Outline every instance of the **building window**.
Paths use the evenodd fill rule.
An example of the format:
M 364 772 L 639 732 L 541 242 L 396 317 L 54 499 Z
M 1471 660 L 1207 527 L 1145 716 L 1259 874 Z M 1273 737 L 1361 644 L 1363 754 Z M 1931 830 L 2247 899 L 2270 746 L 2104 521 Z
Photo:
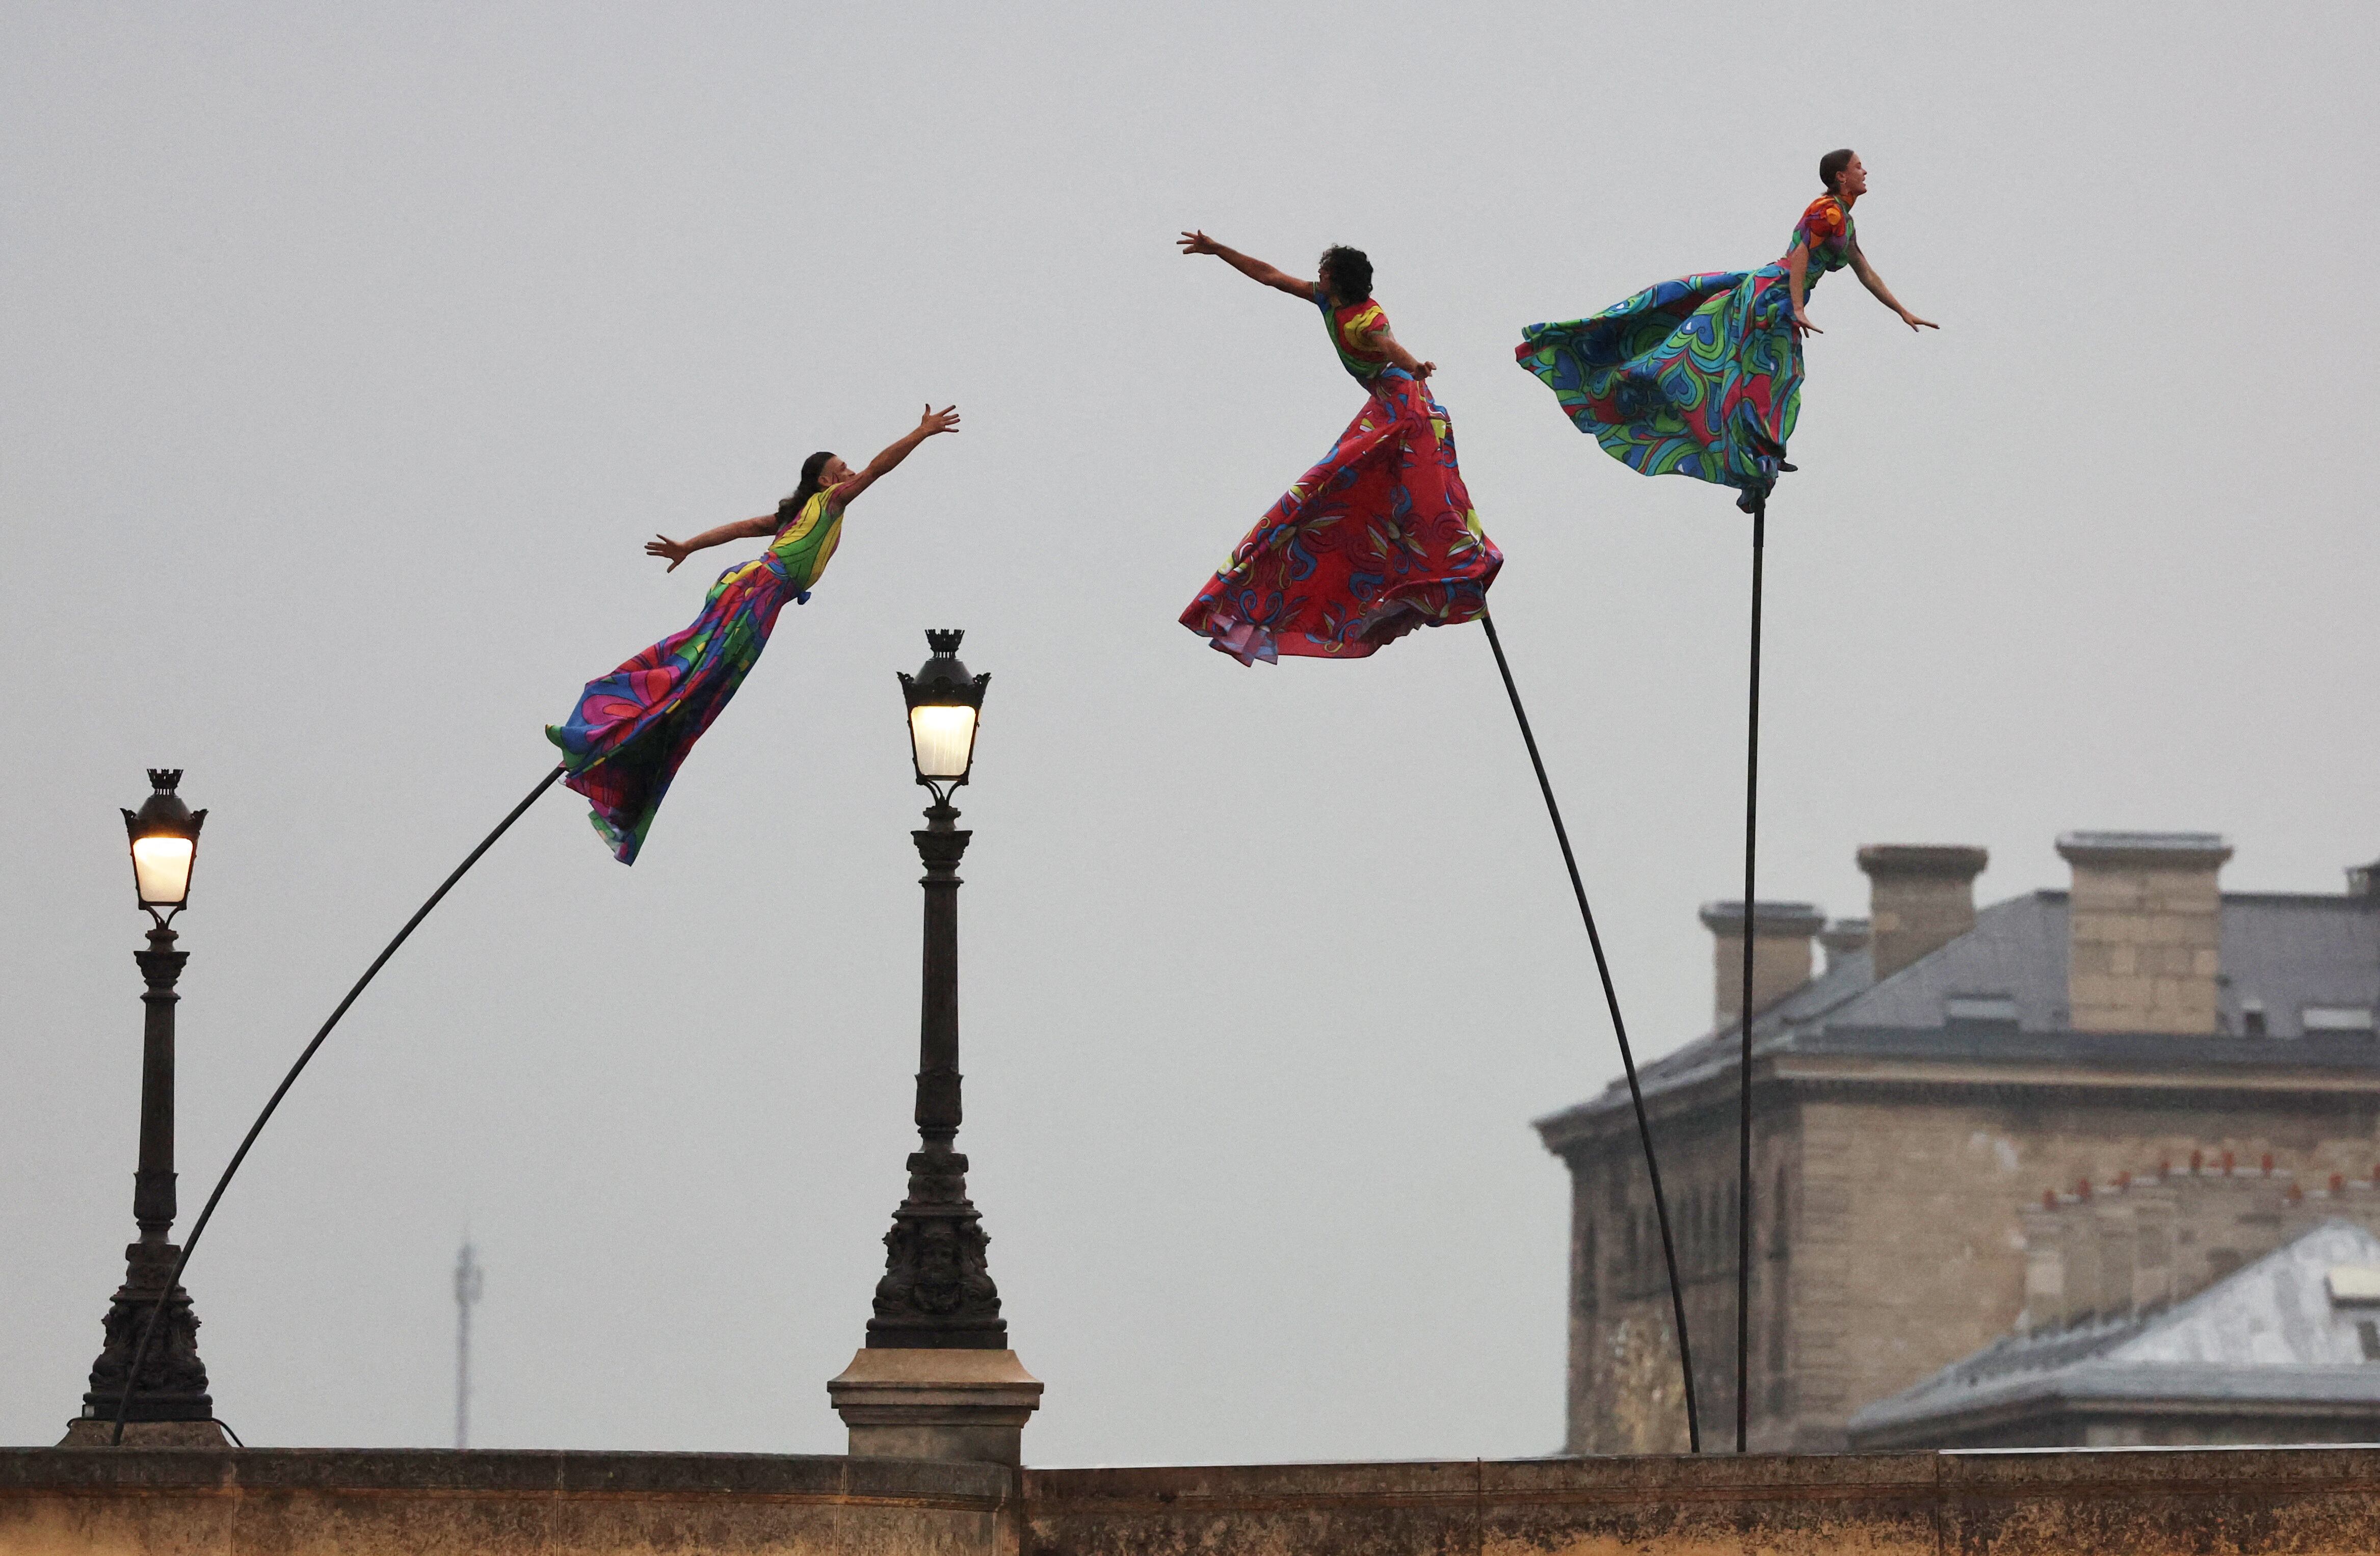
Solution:
M 2306 1033 L 2372 1033 L 2374 1029 L 2374 1013 L 2371 1006 L 2328 1005 L 2308 1004 L 2301 1009 L 2301 1026 Z
M 1944 1001 L 1945 1024 L 1956 1027 L 2013 1028 L 2019 1025 L 2017 1003 L 2012 996 L 2002 993 L 1946 994 Z
M 2357 1330 L 2363 1359 L 2368 1362 L 2380 1361 L 2380 1322 L 2368 1319 L 2357 1321 Z

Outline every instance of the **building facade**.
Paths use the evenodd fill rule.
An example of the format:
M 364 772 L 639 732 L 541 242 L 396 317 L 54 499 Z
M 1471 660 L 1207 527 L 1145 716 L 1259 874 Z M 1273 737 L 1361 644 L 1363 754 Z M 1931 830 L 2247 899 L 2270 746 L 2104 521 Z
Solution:
M 2025 1309 L 2027 1208 L 2054 1193 L 2192 1159 L 2276 1163 L 2302 1181 L 2370 1177 L 2380 1150 L 2380 870 L 2357 869 L 2345 894 L 2225 893 L 2217 879 L 2230 848 L 2210 833 L 2071 833 L 2058 841 L 2073 883 L 1975 909 L 1973 883 L 1987 860 L 1982 848 L 1887 845 L 1859 851 L 1872 890 L 1868 918 L 1828 923 L 1810 904 L 1710 904 L 1701 917 L 1714 937 L 1715 1018 L 1711 1031 L 1641 1072 L 1677 1244 L 1706 1442 L 1718 1443 L 1734 1418 L 1739 991 L 1744 934 L 1754 937 L 1754 1116 L 1750 1439 L 1756 1449 L 1829 1452 L 1846 1447 L 1851 1416 L 2007 1334 Z M 1538 1131 L 1572 1176 L 1567 1452 L 1681 1452 L 1687 1436 L 1666 1276 L 1628 1093 L 1618 1083 L 1599 1097 L 1539 1121 Z
M 2032 1250 L 2035 1289 L 2017 1330 L 1900 1393 L 1863 1407 L 1849 1423 L 1854 1451 L 1918 1447 L 2000 1448 L 2357 1443 L 2380 1440 L 2380 1237 L 2361 1222 L 2336 1215 L 2298 1230 L 2281 1246 L 2178 1300 L 2164 1295 L 2210 1264 L 2190 1255 L 2262 1230 L 2234 1222 L 2218 1200 L 2253 1203 L 2249 1196 L 2192 1193 L 2211 1180 L 2197 1172 L 2181 1178 L 2163 1173 L 2136 1197 L 2128 1184 L 2070 1216 Z M 2277 1196 L 2285 1221 L 2342 1210 L 2368 1222 L 2380 1194 L 2336 1181 L 2330 1189 Z M 2062 1281 L 2084 1252 L 2080 1284 Z

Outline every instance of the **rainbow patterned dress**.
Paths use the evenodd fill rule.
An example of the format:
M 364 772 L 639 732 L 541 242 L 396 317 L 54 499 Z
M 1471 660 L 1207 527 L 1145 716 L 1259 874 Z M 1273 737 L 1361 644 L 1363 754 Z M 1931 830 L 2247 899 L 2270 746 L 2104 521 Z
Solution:
M 562 750 L 565 784 L 590 800 L 592 824 L 622 863 L 633 863 L 677 769 L 755 664 L 786 601 L 803 602 L 837 547 L 844 514 L 832 489 L 815 494 L 759 558 L 729 568 L 713 583 L 697 621 L 587 685 L 568 722 L 546 727 L 547 737 Z
M 1288 656 L 1363 657 L 1415 627 L 1465 623 L 1480 614 L 1503 556 L 1483 532 L 1459 470 L 1451 418 L 1414 377 L 1368 346 L 1367 336 L 1387 327 L 1386 316 L 1371 299 L 1335 308 L 1320 295 L 1316 298 L 1342 364 L 1367 391 L 1366 403 L 1324 456 L 1269 509 L 1184 611 L 1180 622 L 1245 664 Z
M 1856 242 L 1849 210 L 1830 193 L 1811 203 L 1795 227 L 1784 260 L 1747 273 L 1709 273 L 1658 284 L 1587 320 L 1527 326 L 1515 359 L 1549 386 L 1578 430 L 1593 434 L 1607 452 L 1644 475 L 1676 473 L 1736 488 L 1744 509 L 1772 487 L 1797 419 L 1803 369 L 1802 347 L 1791 333 L 1789 263 L 1794 249 L 1807 249 L 1805 288 L 1814 291 L 1819 275 L 1849 265 Z

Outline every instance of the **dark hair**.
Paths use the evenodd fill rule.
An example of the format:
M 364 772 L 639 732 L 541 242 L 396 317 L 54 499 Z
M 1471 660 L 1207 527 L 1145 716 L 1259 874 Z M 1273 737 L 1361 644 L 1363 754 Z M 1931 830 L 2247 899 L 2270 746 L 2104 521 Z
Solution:
M 1320 258 L 1320 268 L 1330 290 L 1345 304 L 1370 298 L 1373 283 L 1373 267 L 1366 255 L 1360 249 L 1335 244 L 1325 250 Z
M 780 526 L 797 518 L 803 508 L 820 488 L 820 476 L 825 467 L 834 456 L 830 451 L 819 451 L 808 456 L 801 467 L 800 482 L 795 491 L 778 504 L 777 515 Z
M 1837 192 L 1837 182 L 1855 154 L 1852 150 L 1846 148 L 1828 152 L 1819 160 L 1818 170 L 1823 184 L 1829 193 Z

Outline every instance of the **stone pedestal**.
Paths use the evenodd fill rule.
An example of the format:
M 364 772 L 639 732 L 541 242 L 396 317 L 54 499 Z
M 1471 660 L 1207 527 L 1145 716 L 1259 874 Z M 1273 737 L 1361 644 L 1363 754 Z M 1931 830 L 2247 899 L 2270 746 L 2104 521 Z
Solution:
M 848 1452 L 852 1457 L 886 1457 L 1020 1465 L 1022 1428 L 1039 1404 L 1044 1385 L 1025 1370 L 1012 1349 L 862 1347 L 844 1373 L 827 1384 L 831 1401 L 849 1429 Z
M 128 1420 L 121 1445 L 129 1448 L 225 1448 L 231 1445 L 221 1424 L 212 1419 L 195 1420 Z M 58 1447 L 112 1447 L 113 1416 L 103 1417 L 79 1417 L 71 1421 Z

